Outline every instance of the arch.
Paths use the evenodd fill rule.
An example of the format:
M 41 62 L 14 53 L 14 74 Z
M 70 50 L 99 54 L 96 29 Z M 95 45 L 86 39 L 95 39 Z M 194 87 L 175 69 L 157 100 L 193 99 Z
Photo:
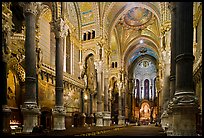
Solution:
M 128 61 L 128 59 L 130 59 L 133 53 L 137 50 L 142 47 L 146 47 L 150 49 L 155 52 L 158 57 L 158 60 L 161 56 L 161 54 L 159 50 L 158 49 L 159 44 L 158 46 L 157 43 L 155 43 L 153 39 L 147 36 L 143 36 L 135 38 L 132 42 L 132 44 L 130 44 L 128 48 L 125 49 L 122 59 L 125 61 Z M 142 39 L 147 40 L 148 43 L 148 40 L 151 44 L 152 42 L 152 45 L 148 45 L 144 43 L 145 44 L 140 45 L 142 44 L 139 44 L 139 40 Z M 129 64 L 126 63 L 128 62 L 125 62 L 125 65 L 126 69 Z
M 83 49 L 84 53 L 83 51 L 82 62 L 85 63 L 85 61 L 89 54 L 90 55 L 91 54 L 95 56 L 96 55 L 96 51 L 95 53 L 94 49 Z

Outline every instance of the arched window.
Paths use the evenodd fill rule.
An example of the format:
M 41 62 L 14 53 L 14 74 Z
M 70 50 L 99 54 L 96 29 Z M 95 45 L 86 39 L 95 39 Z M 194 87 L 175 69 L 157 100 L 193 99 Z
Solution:
M 68 34 L 66 38 L 66 71 L 67 73 L 71 73 L 71 46 L 70 33 L 68 29 Z
M 149 80 L 147 79 L 145 79 L 144 84 L 144 99 L 148 99 L 149 101 Z
M 139 96 L 141 95 L 139 94 L 140 92 L 139 81 L 140 80 L 136 79 L 136 93 L 137 91 L 136 98 L 139 99 L 141 98 Z
M 86 41 L 86 33 L 84 33 L 83 36 L 83 40 Z
M 154 78 L 154 89 L 153 87 L 154 91 L 153 96 L 154 94 L 153 100 L 156 96 L 156 78 Z
M 114 62 L 112 62 L 112 68 L 114 68 Z
M 117 68 L 117 62 L 115 62 L 115 68 Z
M 88 32 L 88 40 L 92 39 L 91 38 L 91 34 L 92 33 Z
M 95 32 L 96 31 L 92 30 L 92 39 L 96 38 L 95 37 Z

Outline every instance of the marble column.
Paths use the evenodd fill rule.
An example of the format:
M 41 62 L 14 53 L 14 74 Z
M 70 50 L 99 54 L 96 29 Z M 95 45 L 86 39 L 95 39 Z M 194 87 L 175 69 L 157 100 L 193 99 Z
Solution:
M 66 57 L 67 59 L 66 54 L 67 54 L 66 51 L 67 48 L 65 47 L 67 46 L 66 37 L 64 39 L 64 44 L 63 42 L 64 46 L 63 50 L 64 49 L 63 51 L 64 55 L 63 54 L 64 61 L 63 65 L 64 63 L 63 67 L 63 71 L 66 72 L 67 72 L 66 69 L 67 68 L 66 65 L 67 65 L 66 62 Z
M 19 4 L 23 7 L 25 18 L 26 29 L 25 48 L 25 71 L 26 75 L 25 80 L 25 100 L 23 105 L 21 109 L 23 114 L 23 132 L 27 133 L 28 132 L 32 132 L 34 126 L 38 125 L 38 116 L 40 112 L 40 111 L 37 105 L 36 98 L 36 38 L 35 40 L 36 33 L 35 28 L 36 30 L 36 22 L 37 8 L 37 4 L 39 3 L 33 2 L 29 2 L 27 3 L 21 3 Z
M 133 103 L 132 105 L 133 99 L 131 98 L 133 98 L 132 94 L 133 86 L 133 79 L 129 79 L 128 83 L 129 87 L 129 92 L 128 99 L 129 103 L 128 104 L 129 110 L 128 114 L 129 122 L 133 121 L 132 120 L 132 111 L 133 111 L 132 107 Z
M 9 46 L 11 41 L 10 41 L 12 26 L 12 17 L 7 18 L 6 19 L 2 13 L 2 44 L 0 52 L 1 60 L 0 84 L 1 92 L 0 91 L 1 103 L 1 110 L 2 108 L 1 117 L 1 127 L 0 132 L 3 133 L 10 133 L 10 119 L 11 111 L 9 107 L 7 105 L 7 75 L 8 71 L 7 64 L 9 62 L 10 54 Z M 5 3 L 4 3 L 6 8 L 8 8 L 9 5 Z
M 176 83 L 175 92 L 173 100 L 173 134 L 171 135 L 178 136 L 196 136 L 196 121 L 197 103 L 197 99 L 195 95 L 195 93 L 193 89 L 193 62 L 194 58 L 193 53 L 193 2 L 176 2 Z
M 66 129 L 65 126 L 65 115 L 66 113 L 64 108 L 63 99 L 63 60 L 63 38 L 65 38 L 65 34 L 67 31 L 67 29 L 65 23 L 62 18 L 58 18 L 54 23 L 55 36 L 56 42 L 56 58 L 55 62 L 56 70 L 55 68 L 56 74 L 56 80 L 55 93 L 55 106 L 52 113 L 53 113 L 53 119 L 54 121 L 53 130 L 62 130 Z
M 108 97 L 109 99 L 108 94 L 108 70 L 106 69 L 104 76 L 104 111 L 103 115 L 104 113 L 103 118 L 103 122 L 104 126 L 110 126 L 111 113 L 108 109 L 109 104 L 108 103 Z
M 102 85 L 102 61 L 100 60 L 98 61 L 97 70 L 97 81 L 98 85 L 97 98 L 97 111 L 95 115 L 96 115 L 96 126 L 103 126 L 103 120 L 102 105 L 102 87 L 101 89 Z
M 172 120 L 173 119 L 172 112 L 172 102 L 173 104 L 172 100 L 175 92 L 175 82 L 176 68 L 176 64 L 175 59 L 176 53 L 175 49 L 176 50 L 176 20 L 175 2 L 170 2 L 169 4 L 169 8 L 171 12 L 171 45 L 170 43 L 171 51 L 171 58 L 170 71 L 170 75 L 169 79 L 170 83 L 169 94 L 169 101 L 167 109 L 168 119 L 168 128 L 166 132 L 168 136 L 171 136 L 173 131 L 172 124 L 173 123 Z
M 118 125 L 124 125 L 125 123 L 125 119 L 123 115 L 122 114 L 122 94 L 123 84 L 121 81 L 119 84 L 119 90 L 118 103 Z

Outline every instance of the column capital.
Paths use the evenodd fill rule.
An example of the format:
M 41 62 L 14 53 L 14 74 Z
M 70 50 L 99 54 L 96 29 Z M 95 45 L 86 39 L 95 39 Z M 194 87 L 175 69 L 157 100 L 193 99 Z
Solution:
M 168 5 L 168 7 L 171 12 L 175 12 L 176 6 L 176 2 L 169 2 Z
M 54 21 L 54 30 L 56 38 L 60 38 L 64 37 L 68 35 L 68 27 L 62 18 L 58 18 L 58 19 Z
M 62 106 L 55 106 L 52 111 L 53 115 L 60 115 L 64 116 L 66 113 L 65 108 Z
M 32 14 L 36 16 L 38 12 L 37 7 L 38 3 L 36 2 L 19 2 L 19 4 L 22 8 L 23 7 L 24 14 L 28 13 Z
M 36 103 L 37 102 L 24 102 L 24 104 L 21 109 L 21 110 L 25 115 L 25 113 L 30 114 L 40 114 L 40 110 Z

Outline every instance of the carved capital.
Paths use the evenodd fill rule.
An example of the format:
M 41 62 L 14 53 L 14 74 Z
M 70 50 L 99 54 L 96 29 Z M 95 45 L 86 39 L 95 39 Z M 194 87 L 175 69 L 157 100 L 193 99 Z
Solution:
M 171 12 L 175 12 L 176 7 L 176 3 L 174 2 L 169 2 L 168 5 L 168 7 Z
M 53 112 L 54 115 L 62 115 L 62 116 L 66 115 L 66 112 L 64 107 L 62 106 L 55 106 L 55 107 L 52 112 Z
M 58 38 L 65 37 L 68 33 L 68 27 L 65 23 L 62 18 L 58 18 L 54 23 L 54 31 L 57 39 Z
M 10 113 L 11 111 L 11 109 L 6 105 L 2 105 L 2 109 L 3 113 Z
M 24 103 L 23 107 L 21 109 L 23 113 L 34 114 L 39 114 L 40 112 L 40 110 L 36 103 Z
M 37 9 L 37 4 L 39 3 L 35 2 L 19 2 L 19 5 L 23 7 L 24 13 L 25 14 L 29 13 L 35 15 L 36 16 L 38 12 Z
M 103 118 L 103 113 L 102 112 L 99 112 L 95 113 L 96 118 Z

